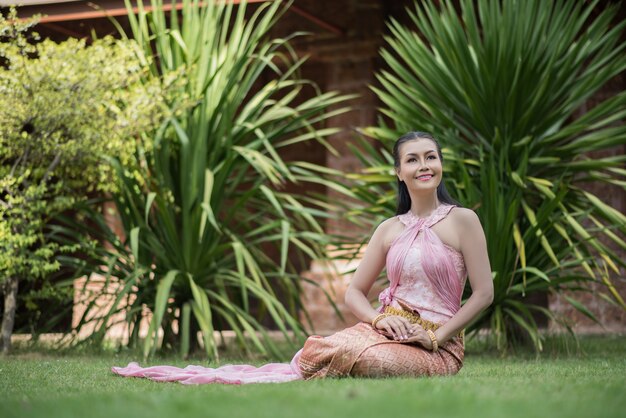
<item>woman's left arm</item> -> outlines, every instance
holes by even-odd
[[[484,232],[479,219],[474,211],[467,209],[453,210],[460,237],[460,250],[463,255],[472,293],[470,297],[451,319],[434,332],[439,344],[443,343],[459,333],[464,328],[483,310],[492,303],[494,293],[492,275]]]

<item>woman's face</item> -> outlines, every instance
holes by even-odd
[[[436,144],[432,140],[424,138],[408,141],[402,144],[399,149],[399,156],[400,166],[396,170],[399,179],[405,182],[409,190],[419,191],[432,190],[436,190],[442,179],[442,163],[437,152]]]

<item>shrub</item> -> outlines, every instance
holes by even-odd
[[[72,39],[59,44],[48,40],[40,41],[35,33],[28,33],[35,21],[19,22],[15,9],[10,9],[8,16],[0,16],[0,55],[2,62],[0,69],[0,198],[0,281],[5,297],[2,334],[4,352],[9,350],[19,282],[25,281],[45,281],[48,276],[60,268],[59,253],[78,250],[79,245],[58,243],[50,235],[50,223],[54,216],[71,208],[90,193],[111,191],[114,186],[111,167],[102,157],[108,155],[115,156],[122,161],[128,161],[136,150],[133,137],[146,126],[155,123],[160,113],[158,102],[146,100],[149,86],[142,82],[142,68],[136,59],[132,42],[104,38],[87,47],[84,41]]]
[[[152,1],[150,13],[138,2],[139,13],[129,15],[132,32],[146,61],[155,56],[148,79],[176,76],[184,80],[169,102],[172,116],[148,132],[136,154],[136,174],[130,174],[122,161],[115,162],[121,190],[112,196],[122,224],[125,240],[121,241],[98,214],[92,214],[112,248],[100,248],[88,268],[120,283],[112,309],[99,317],[96,336],[102,338],[115,313],[123,312],[132,344],[138,344],[140,324],[145,315],[142,305],[152,312],[143,354],[149,356],[161,348],[171,348],[185,357],[197,343],[196,332],[201,332],[205,353],[214,360],[218,354],[214,331],[234,330],[238,344],[248,351],[254,347],[263,354],[280,354],[265,325],[272,322],[291,341],[301,341],[304,334],[299,320],[301,276],[298,267],[311,258],[324,259],[327,241],[321,224],[327,216],[325,202],[305,192],[307,186],[320,182],[317,173],[324,169],[304,161],[285,161],[279,153],[281,149],[314,141],[326,144],[325,138],[337,131],[323,127],[326,119],[347,109],[336,106],[347,99],[336,93],[322,93],[310,82],[297,77],[303,61],[294,56],[287,39],[271,38],[269,31],[283,11],[280,2],[267,3],[248,13],[245,3],[237,6],[229,2],[183,2],[181,14],[166,15],[158,1]],[[286,192],[287,184],[298,186],[296,192]],[[159,329],[163,331],[163,345],[158,344]],[[312,95],[302,98],[307,89]]]
[[[580,108],[611,79],[626,69],[625,43],[620,39],[625,22],[614,22],[617,4],[599,11],[598,2],[461,0],[459,12],[449,0],[439,6],[425,1],[408,12],[412,24],[404,26],[393,19],[389,25],[391,34],[381,55],[390,68],[377,75],[382,87],[374,89],[384,104],[382,112],[387,119],[365,131],[389,148],[395,139],[408,130],[431,130],[444,144],[445,176],[448,188],[463,204],[477,211],[484,227],[494,279],[495,302],[468,328],[473,331],[490,326],[502,351],[525,334],[539,351],[542,346],[533,312],[558,320],[552,311],[528,301],[531,296],[582,288],[587,281],[603,284],[607,299],[626,307],[610,281],[626,263],[613,248],[625,249],[626,217],[583,186],[586,181],[605,183],[624,191],[624,154],[605,156],[598,152],[626,144],[626,128],[621,121],[626,113],[626,92],[618,92],[584,112]],[[372,213],[375,222],[394,213],[394,192],[384,185],[391,183],[392,158],[371,146],[364,148],[363,161],[370,166],[364,173],[353,176],[359,183],[354,192],[358,198],[371,203],[356,213]],[[565,295],[575,308],[595,319],[584,305]]]

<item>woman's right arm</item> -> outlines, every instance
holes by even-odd
[[[351,280],[345,295],[345,302],[352,312],[356,316],[363,321],[371,323],[378,313],[371,305],[367,298],[368,294],[376,279],[384,267],[386,254],[385,235],[388,228],[389,219],[379,225],[369,242],[363,257],[356,270]]]
[[[373,308],[367,297],[368,293],[385,265],[386,257],[395,221],[395,218],[391,218],[380,224],[374,233],[366,249],[365,253],[354,274],[345,295],[345,302],[354,315],[364,322],[371,323],[374,318],[380,313]],[[398,339],[402,339],[407,336],[410,325],[404,318],[394,316],[378,322],[378,328],[383,328],[388,332],[392,334]]]

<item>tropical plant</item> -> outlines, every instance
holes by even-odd
[[[325,138],[338,130],[323,127],[327,118],[348,110],[340,106],[348,97],[319,91],[311,82],[298,78],[298,72],[304,60],[296,58],[286,38],[271,38],[269,32],[286,7],[280,2],[267,2],[252,10],[244,3],[183,1],[181,13],[165,14],[161,2],[154,0],[148,13],[140,0],[136,15],[127,1],[132,36],[141,46],[140,56],[151,69],[150,78],[174,77],[184,80],[169,102],[173,116],[145,136],[133,169],[114,160],[120,181],[120,192],[112,195],[124,235],[120,240],[101,215],[91,214],[108,246],[98,248],[89,262],[81,261],[86,268],[118,283],[111,309],[99,316],[91,305],[83,317],[83,324],[91,317],[97,321],[95,337],[103,337],[118,313],[123,313],[132,345],[139,343],[141,322],[148,306],[151,315],[148,333],[143,346],[146,357],[167,346],[186,356],[198,341],[196,335],[200,331],[204,348],[210,359],[218,359],[216,331],[231,329],[244,350],[257,349],[263,354],[281,355],[266,328],[273,323],[289,341],[301,341],[305,334],[299,318],[302,308],[300,299],[301,271],[310,259],[325,259],[326,239],[323,228],[327,203],[307,192],[307,187],[324,182],[318,175],[324,168],[302,161],[286,161],[278,151],[292,145],[303,151],[312,141],[327,146]]]
[[[134,153],[134,141],[128,139],[143,127],[154,123],[160,111],[157,101],[145,102],[147,84],[141,82],[141,68],[136,61],[131,41],[116,41],[111,38],[100,40],[87,47],[84,41],[71,40],[58,44],[48,40],[42,41],[30,30],[37,20],[19,20],[13,7],[6,16],[0,14],[0,56],[3,60],[0,69],[0,198],[0,284],[5,297],[2,327],[2,350],[9,351],[20,282],[25,289],[35,281],[43,293],[50,295],[61,289],[52,286],[46,280],[60,268],[59,253],[77,250],[76,244],[60,244],[48,235],[50,222],[56,214],[70,209],[89,192],[110,190],[113,186],[111,167],[102,160],[102,154],[113,154],[125,162]],[[34,310],[39,308],[31,294],[27,308]],[[60,293],[71,300],[72,294]]]
[[[537,313],[559,321],[552,311],[530,301],[532,295],[559,292],[578,310],[595,320],[593,313],[563,290],[588,288],[589,281],[602,284],[601,296],[626,309],[610,278],[626,265],[618,251],[625,251],[626,217],[586,186],[591,182],[608,184],[622,194],[626,186],[623,154],[597,153],[626,144],[626,126],[621,122],[626,114],[626,91],[601,100],[594,96],[606,83],[626,69],[625,43],[620,40],[625,22],[614,22],[618,4],[601,8],[597,2],[541,1],[462,0],[458,2],[423,2],[408,11],[412,24],[406,27],[393,19],[389,25],[388,45],[381,54],[389,69],[378,74],[380,86],[373,89],[384,104],[382,112],[386,119],[364,131],[388,148],[405,131],[422,130],[433,132],[444,146],[444,170],[448,189],[466,206],[476,210],[484,227],[494,279],[495,295],[493,304],[469,327],[470,332],[489,326],[501,351],[525,334],[539,351],[543,347],[535,318]],[[351,177],[356,181],[355,196],[366,203],[356,214],[370,213],[373,224],[393,214],[395,192],[388,187],[392,180],[392,156],[365,142],[360,154],[368,169]],[[592,100],[597,104],[585,110]]]

